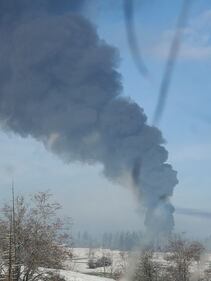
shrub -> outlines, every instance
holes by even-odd
[[[101,267],[107,267],[112,265],[112,261],[110,257],[104,256],[100,258],[95,261],[94,259],[89,259],[88,263],[88,267],[91,269],[93,269]]]

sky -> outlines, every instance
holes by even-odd
[[[204,0],[192,1],[191,13],[184,32],[182,44],[178,60],[174,72],[166,107],[159,126],[166,141],[166,146],[169,152],[169,161],[178,172],[179,183],[176,187],[172,200],[173,204],[179,208],[197,209],[211,212],[210,202],[211,194],[211,179],[209,174],[211,162],[211,114],[210,110],[211,98],[210,94],[211,88],[210,80],[211,60],[211,4]],[[80,163],[68,164],[63,162],[44,148],[42,144],[30,138],[22,138],[12,133],[6,134],[3,130],[0,134],[0,171],[1,201],[8,200],[12,180],[14,178],[16,193],[28,194],[36,191],[51,190],[55,197],[64,207],[64,213],[70,215],[73,219],[75,229],[86,230],[93,232],[126,230],[130,229],[135,230],[143,228],[143,217],[140,213],[135,196],[126,188],[110,182],[103,175],[101,166],[90,166]],[[123,92],[141,106],[148,117],[148,122],[151,124],[158,96],[158,90],[162,76],[171,39],[173,34],[182,1],[152,0],[139,2],[139,0],[134,1],[136,9],[135,15],[136,31],[144,60],[149,70],[149,79],[142,77],[133,62],[127,42],[124,25],[124,19],[120,0],[114,4],[109,0],[107,2],[92,0],[84,12],[96,26],[99,34],[102,39],[118,48],[120,56],[120,63],[119,70],[122,75]],[[175,214],[175,232],[185,232],[193,238],[210,236],[211,219]]]

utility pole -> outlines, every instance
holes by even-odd
[[[12,281],[11,276],[12,278],[12,215],[11,213],[10,219],[9,236],[9,249],[8,264],[8,280],[11,281]]]
[[[12,182],[12,205],[10,217],[9,226],[9,241],[8,260],[8,281],[13,281],[15,280],[16,270],[16,231],[15,212],[15,197],[14,186],[14,182]]]
[[[3,268],[1,268],[0,275],[0,280],[7,281],[16,281],[18,276],[17,253],[17,247],[16,226],[16,216],[15,203],[15,199],[14,182],[12,182],[11,195],[11,204],[9,208],[5,210],[5,218],[8,218],[8,222],[7,227],[5,224],[5,228],[2,229],[2,233],[0,233],[2,243],[4,245],[2,249],[3,249],[2,256],[3,262],[1,266],[3,266]]]
[[[16,280],[17,268],[17,262],[16,264],[17,258],[17,250],[16,246],[17,248],[16,237],[16,226],[15,209],[15,197],[14,184],[14,180],[12,183],[12,219],[13,235],[13,241],[14,253],[13,262],[14,266],[13,271],[13,275],[12,279],[15,280]]]

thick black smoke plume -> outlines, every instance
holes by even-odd
[[[128,98],[122,97],[121,75],[116,71],[119,61],[117,50],[107,44],[99,38],[93,25],[83,17],[69,12],[51,12],[43,6],[33,7],[35,1],[29,0],[19,0],[18,10],[13,10],[12,1],[7,1],[8,5],[4,7],[1,1],[0,48],[0,113],[1,127],[5,130],[10,130],[24,137],[31,136],[44,143],[46,147],[67,161],[80,161],[92,164],[97,163],[103,163],[105,176],[114,181],[126,184],[133,190],[146,212],[145,224],[150,233],[168,233],[172,230],[174,209],[169,201],[177,182],[176,173],[169,164],[165,164],[169,155],[163,146],[164,141],[160,131],[154,127],[147,125],[147,119],[139,105]],[[50,0],[45,2],[46,4],[55,2]]]

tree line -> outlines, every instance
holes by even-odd
[[[138,231],[124,231],[112,233],[113,232],[106,232],[97,236],[92,235],[86,231],[84,232],[78,232],[73,238],[74,247],[81,248],[101,248],[115,250],[126,251],[130,251],[138,247],[143,239],[143,235],[142,232]]]

